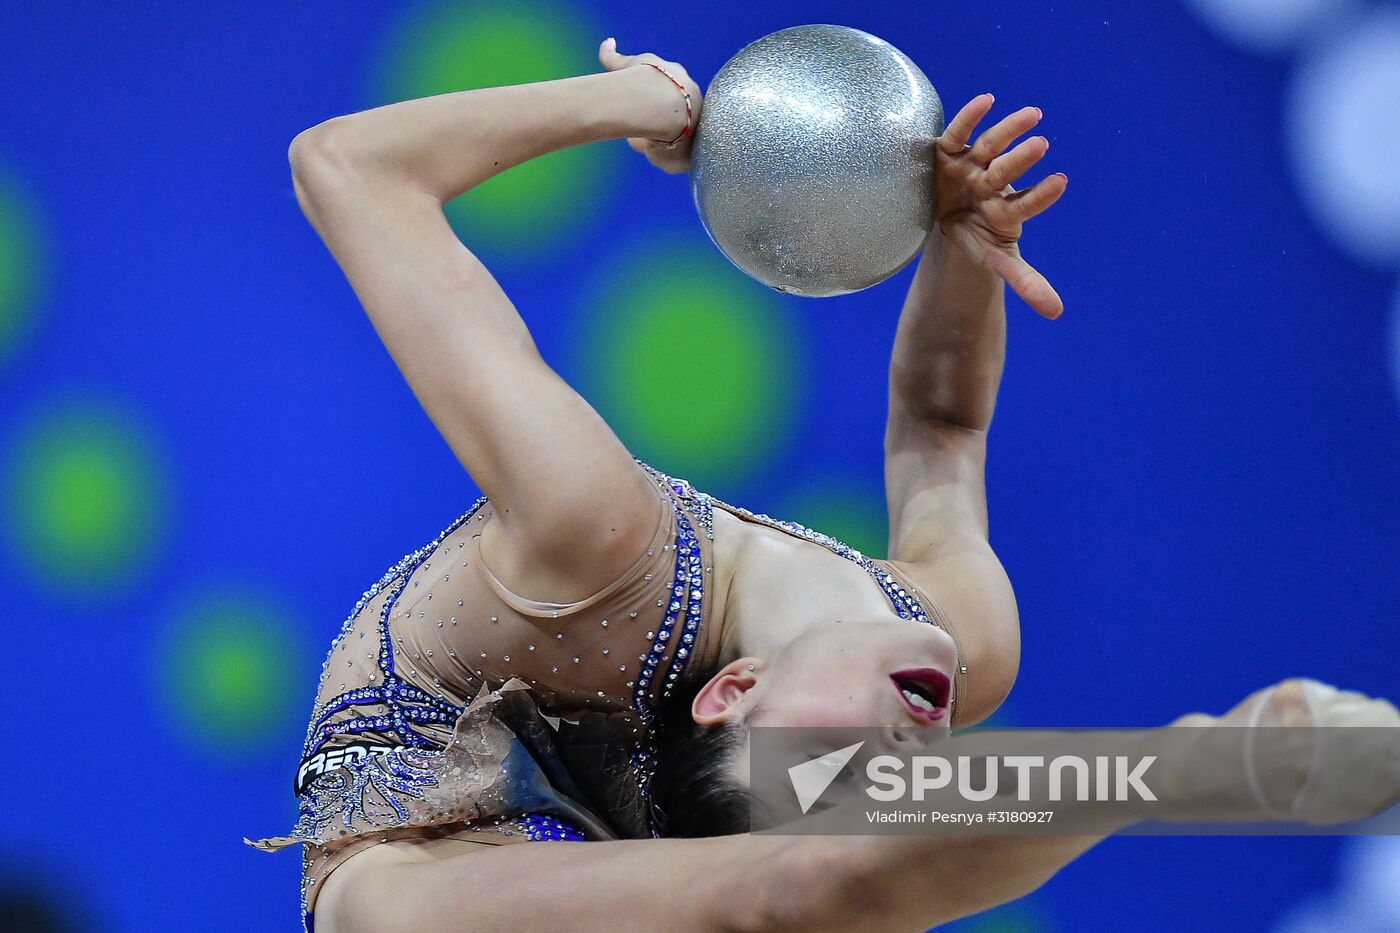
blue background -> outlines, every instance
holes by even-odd
[[[17,537],[0,550],[14,672],[0,682],[0,702],[10,718],[5,819],[0,827],[0,906],[41,901],[59,929],[296,929],[298,857],[261,855],[240,839],[284,832],[296,812],[288,787],[323,650],[359,593],[402,553],[429,539],[477,495],[397,375],[334,263],[296,208],[285,153],[294,134],[320,120],[375,104],[372,75],[386,42],[419,8],[364,3],[212,4],[7,5],[0,35],[0,165],[23,184],[47,252],[32,327],[0,375],[0,469],[13,468],[32,423],[65,398],[98,398],[140,424],[160,471],[163,527],[142,566],[101,591],[65,589],[34,569]],[[681,60],[703,84],[747,40],[797,22],[844,22],[891,40],[923,67],[951,110],[984,89],[998,94],[998,114],[1026,102],[1044,108],[1050,167],[1070,175],[1067,197],[1027,230],[1026,254],[1061,290],[1068,312],[1049,323],[1012,300],[1008,359],[987,469],[994,542],[1017,588],[1025,659],[1005,720],[1024,725],[1157,724],[1191,708],[1220,712],[1257,687],[1300,673],[1372,693],[1396,695],[1395,608],[1400,599],[1400,439],[1386,338],[1397,270],[1351,258],[1310,216],[1290,169],[1284,94],[1294,65],[1233,47],[1181,4],[773,2],[722,7],[594,0],[570,9],[602,37]],[[1105,842],[1022,904],[969,926],[988,929],[1264,929],[1283,923],[1298,902],[1335,885],[1341,841],[1130,838]],[[778,511],[789,488],[810,474],[839,476],[878,507],[885,366],[908,271],[862,294],[820,302],[774,298],[802,332],[789,442],[762,462],[709,477],[680,463],[654,461],[731,501]],[[708,251],[684,184],[619,151],[608,203],[550,250],[480,248],[527,317],[547,359],[579,385],[591,378],[575,337],[600,267],[662,235]],[[182,719],[168,658],[191,594],[231,588],[274,605],[294,703],[245,740],[212,739]]]

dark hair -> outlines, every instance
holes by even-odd
[[[737,722],[715,727],[697,725],[691,714],[692,701],[714,673],[697,671],[658,708],[655,769],[648,783],[657,828],[662,836],[696,838],[749,832],[750,824],[750,796],[748,787],[732,775],[731,766],[745,740],[745,727]]]

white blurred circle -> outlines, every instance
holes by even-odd
[[[1287,124],[1294,167],[1303,198],[1321,225],[1339,245],[1361,260],[1387,265],[1400,262],[1400,8],[1387,7],[1365,19],[1308,55],[1295,76],[1288,102]]]
[[[1400,929],[1400,906],[1395,895],[1400,889],[1400,836],[1357,837],[1346,842],[1338,863],[1336,884],[1332,891],[1311,895],[1287,913],[1275,927],[1276,933],[1397,933]]]
[[[1257,53],[1276,53],[1289,49],[1310,33],[1314,33],[1335,18],[1355,8],[1358,0],[1187,0],[1188,4],[1206,24],[1230,41]]]
[[[1396,897],[1400,889],[1400,837],[1371,837],[1356,840],[1351,847],[1348,870],[1351,880],[1353,904],[1366,909],[1369,919],[1375,921],[1378,929],[1392,930],[1400,929],[1400,898]]]

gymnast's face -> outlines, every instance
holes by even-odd
[[[837,620],[813,626],[768,658],[743,657],[727,664],[702,689],[693,703],[692,714],[698,724],[712,726],[738,721],[747,726],[840,727],[949,728],[954,697],[950,694],[957,656],[952,638],[940,628],[893,619],[873,621]]]

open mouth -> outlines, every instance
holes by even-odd
[[[947,716],[951,687],[948,676],[935,668],[901,670],[890,675],[891,680],[899,693],[901,700],[912,716],[924,723],[936,723]]]

